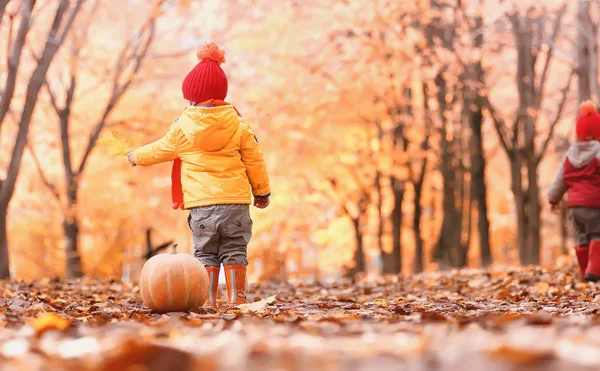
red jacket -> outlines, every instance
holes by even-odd
[[[589,207],[600,208],[600,142],[594,141],[588,141],[586,142],[576,142],[568,150],[563,163],[555,179],[550,188],[548,195],[548,199],[550,203],[555,204],[559,203],[564,193],[568,192],[568,207]]]

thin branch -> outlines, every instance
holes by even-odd
[[[331,192],[334,196],[336,202],[341,208],[344,214],[351,219],[354,220],[355,218],[347,207],[345,202],[343,198],[335,191],[339,188],[337,188],[337,181],[333,178],[329,178],[327,179],[332,188],[333,192]]]
[[[38,158],[29,140],[27,140],[26,145],[33,159],[36,168],[38,172],[39,176],[43,183],[48,189],[56,199],[56,200],[60,202],[60,195],[55,185],[49,181],[45,174]]]
[[[0,128],[4,121],[14,94],[20,61],[23,48],[26,42],[26,37],[31,27],[31,16],[35,1],[33,0],[23,0],[21,12],[21,19],[19,27],[7,65],[6,80],[0,101]]]
[[[11,55],[10,51],[13,44],[12,39],[13,39],[14,21],[14,20],[16,16],[15,14],[9,13],[9,20],[8,33],[6,47],[6,62],[7,66],[10,62],[10,59]],[[4,8],[2,8],[2,12],[4,12]],[[0,18],[0,21],[2,21],[2,18]]]
[[[341,91],[343,91],[348,88],[343,86],[327,71],[323,70],[321,66],[310,66],[312,65],[307,66],[307,63],[303,59],[293,58],[289,58],[292,62],[300,66],[307,67],[310,72],[314,74],[316,72],[320,72],[320,76],[326,80],[330,82]],[[356,111],[355,105],[350,105],[350,109],[352,109],[355,115],[360,118],[363,122],[368,123],[372,123],[371,118],[363,115],[357,110]]]
[[[565,3],[558,12],[555,21],[553,25],[553,30],[549,41],[548,42],[548,49],[545,62],[544,67],[540,76],[540,81],[539,81],[537,90],[535,93],[535,102],[534,106],[536,111],[540,109],[544,92],[545,83],[546,83],[550,64],[553,58],[557,37],[560,31],[563,16],[566,12],[567,8]],[[541,42],[541,38],[539,41]]]
[[[148,59],[155,60],[180,58],[189,56],[190,52],[192,52],[196,50],[196,48],[188,48],[183,50],[167,53],[158,53],[150,54],[148,55]]]
[[[45,82],[44,80],[44,85],[48,94],[50,99],[51,105],[57,114],[61,114],[60,113],[62,110],[62,108],[58,107],[58,105],[55,94],[53,93],[51,88],[48,83],[46,78]]]
[[[63,18],[69,7],[69,0],[61,0],[57,10],[46,40],[40,63],[37,64],[31,75],[27,88],[26,97],[22,110],[15,142],[6,174],[6,178],[0,189],[0,202],[3,207],[7,207],[14,192],[17,179],[20,171],[22,158],[27,141],[29,129],[38,97],[50,65],[61,45],[56,42],[57,41],[53,36],[57,34],[58,30],[63,22]],[[68,32],[84,0],[78,0],[75,6],[71,9],[71,13],[66,23],[63,28],[63,37]]]
[[[132,43],[130,39],[119,55],[116,70],[113,79],[113,85],[112,94],[106,106],[102,116],[93,129],[77,171],[76,176],[83,172],[90,155],[96,144],[101,132],[104,127],[109,116],[138,73],[152,43],[155,34],[156,12],[153,12],[153,15],[145,25],[139,30],[140,38],[145,36],[145,42],[138,46],[134,47],[135,54],[130,54],[127,60],[123,60],[124,56],[128,54],[127,50]],[[119,81],[121,74],[127,67],[131,67],[131,71],[126,77],[124,82]],[[164,1],[158,1],[156,5],[158,8]]]
[[[3,16],[5,12],[5,10],[10,0],[0,0],[0,25],[3,19]]]
[[[482,96],[484,104],[488,110],[492,119],[496,131],[500,140],[500,142],[506,153],[510,155],[515,149],[512,146],[509,141],[510,139],[506,133],[507,129],[504,121],[498,117],[496,109],[492,105],[490,101],[488,96]]]
[[[69,126],[72,106],[77,83],[76,73],[77,63],[72,64],[70,83],[66,93],[64,108],[61,112],[57,112],[59,119],[60,133],[62,153],[63,163],[65,171],[67,192],[69,194],[71,183],[74,179],[71,151],[70,147]]]
[[[60,36],[57,38],[55,38],[54,42],[58,45],[62,45],[66,37],[70,30],[73,23],[83,4],[86,0],[77,0],[73,10],[72,10]],[[51,36],[53,35],[52,33]]]
[[[558,106],[557,112],[555,117],[551,123],[548,134],[546,138],[543,143],[539,153],[536,157],[535,161],[536,167],[537,167],[543,158],[546,152],[550,142],[554,135],[555,129],[562,116],[565,107],[569,92],[572,79],[575,74],[575,69],[572,69],[567,81],[567,82],[561,91],[561,100]]]

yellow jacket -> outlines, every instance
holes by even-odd
[[[203,206],[221,204],[252,204],[251,194],[258,197],[270,194],[269,180],[266,167],[259,144],[249,124],[240,116],[231,104],[214,107],[191,106],[173,123],[164,137],[134,151],[134,162],[139,165],[148,166],[181,158],[181,181],[185,209]]]

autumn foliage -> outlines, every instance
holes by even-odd
[[[45,6],[33,1],[2,3],[0,29],[8,54],[19,68],[2,77],[7,89],[0,106],[5,181],[0,192],[0,206],[7,216],[2,251],[9,251],[11,275],[28,279],[59,276],[119,277],[136,282],[143,263],[166,241],[177,241],[186,253],[193,249],[185,212],[169,209],[170,174],[167,165],[143,171],[128,166],[123,154],[160,136],[188,103],[181,98],[181,82],[199,58],[222,63],[230,82],[228,98],[255,126],[273,182],[273,207],[268,211],[253,210],[254,234],[249,250],[251,281],[293,281],[430,271],[454,267],[527,264],[553,265],[558,257],[572,255],[565,207],[558,217],[547,213],[544,192],[568,143],[579,101],[596,98],[595,56],[582,54],[573,40],[588,28],[571,27],[575,19],[593,19],[594,9],[558,1],[514,7],[492,1],[479,8],[465,1],[373,2],[343,1],[329,7],[317,2],[295,3],[269,1],[145,2],[142,7],[117,1],[62,1]],[[45,44],[54,16],[60,17],[61,45]],[[39,58],[47,46],[54,53],[52,59]],[[29,81],[42,81],[35,91],[27,89]],[[575,65],[586,67],[589,73],[577,75]],[[27,24],[28,5],[35,21]]]
[[[384,366],[389,369],[407,363],[413,367],[425,367],[433,361],[441,370],[461,369],[468,360],[473,367],[482,368],[492,365],[501,369],[569,364],[574,368],[600,365],[596,355],[597,310],[593,286],[577,282],[575,268],[570,265],[561,270],[525,269],[507,269],[483,271],[459,270],[388,280],[378,279],[364,281],[358,284],[342,281],[332,284],[300,285],[250,284],[248,296],[251,303],[239,308],[195,309],[188,313],[156,314],[144,306],[135,287],[111,280],[43,280],[34,283],[12,282],[3,287],[0,311],[0,325],[4,327],[0,339],[0,356],[10,367],[29,368],[39,365],[55,369],[111,370],[143,366],[150,370],[162,370],[175,365],[181,370],[217,370],[223,367],[245,367],[250,370],[260,370],[268,367],[310,369]],[[573,315],[580,316],[575,326]]]

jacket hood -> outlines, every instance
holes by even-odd
[[[572,165],[577,168],[582,168],[586,166],[595,158],[600,156],[600,142],[596,141],[588,141],[584,142],[577,142],[572,145],[568,150],[566,156],[571,164]]]
[[[206,151],[217,151],[222,149],[231,139],[239,128],[239,117],[236,111],[232,105],[224,105],[215,107],[204,107],[196,106],[188,107],[180,117],[178,121],[181,129],[186,138],[195,146]]]

